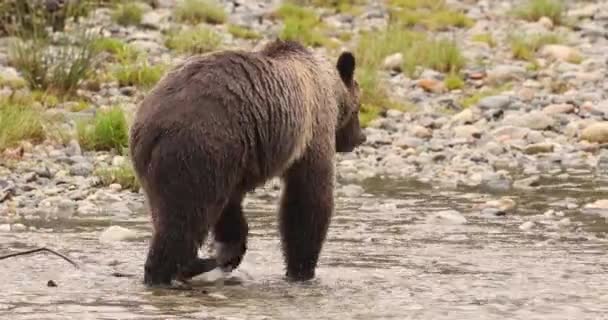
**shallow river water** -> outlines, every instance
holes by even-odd
[[[22,221],[24,225],[37,227],[36,231],[0,233],[0,254],[42,246],[58,250],[81,264],[81,270],[52,255],[40,254],[0,260],[0,319],[28,319],[434,319],[608,319],[608,224],[602,215],[585,213],[582,206],[598,199],[608,199],[608,183],[582,176],[563,180],[544,180],[542,189],[508,194],[518,205],[515,211],[499,216],[484,214],[476,205],[505,196],[474,190],[444,191],[413,182],[375,180],[364,183],[364,194],[337,192],[337,208],[315,280],[306,284],[289,284],[284,281],[275,212],[277,199],[273,196],[249,198],[246,207],[250,224],[249,250],[240,268],[222,281],[212,281],[213,273],[196,281],[196,291],[147,290],[141,283],[150,225],[144,212],[139,212],[128,218],[102,216],[93,218],[46,221]],[[99,234],[110,225],[119,225],[137,231],[141,236],[133,240],[107,243],[100,242]],[[452,209],[460,212],[468,220],[432,218],[439,212]],[[134,274],[132,278],[111,276],[112,272]],[[525,221],[534,221],[533,228],[519,228]],[[544,214],[549,208],[565,216]],[[58,287],[47,287],[48,280],[53,280]]]

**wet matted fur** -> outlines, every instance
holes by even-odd
[[[154,230],[145,265],[144,282],[149,285],[165,285],[177,278],[189,278],[218,266],[229,269],[239,265],[246,251],[248,227],[242,206],[244,195],[274,177],[281,177],[285,184],[280,205],[280,232],[287,277],[292,280],[306,280],[314,277],[317,263],[334,208],[334,157],[336,152],[349,152],[366,140],[359,124],[359,87],[354,79],[355,57],[349,52],[342,53],[335,64],[296,42],[275,40],[257,51],[224,51],[191,57],[168,73],[143,100],[137,111],[130,133],[130,150],[135,170],[147,198]],[[217,252],[215,259],[199,259],[197,253],[207,236],[209,230],[213,231]]]

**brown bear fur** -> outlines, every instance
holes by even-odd
[[[154,231],[145,265],[144,282],[149,285],[165,285],[177,278],[189,278],[218,266],[229,269],[238,267],[245,253],[248,229],[241,204],[245,194],[274,177],[281,177],[285,184],[280,206],[280,231],[288,280],[306,280],[314,277],[317,262],[333,211],[334,166],[333,161],[336,152],[349,152],[366,140],[359,125],[359,87],[354,79],[355,59],[349,52],[342,53],[335,65],[296,42],[275,40],[258,51],[222,51],[190,58],[167,74],[145,98],[138,109],[130,134],[130,150],[136,173],[141,183],[150,208]],[[197,253],[211,229],[218,250],[215,259],[199,259]]]

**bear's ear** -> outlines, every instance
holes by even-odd
[[[343,52],[339,57],[337,63],[337,68],[339,72],[340,76],[345,84],[349,86],[353,83],[355,67],[355,59],[354,55],[350,52]]]

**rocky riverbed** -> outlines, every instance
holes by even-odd
[[[608,163],[608,61],[605,54],[608,50],[608,5],[599,1],[585,1],[569,3],[564,16],[574,19],[571,26],[556,25],[546,18],[526,22],[503,13],[520,3],[515,1],[448,1],[449,5],[463,10],[476,23],[470,28],[436,32],[452,36],[469,62],[463,69],[465,87],[449,91],[444,85],[445,74],[425,69],[414,79],[394,69],[403,56],[386,56],[381,76],[389,84],[392,95],[413,105],[413,110],[388,110],[366,128],[367,142],[354,153],[337,156],[339,190],[351,194],[363,191],[356,184],[369,178],[414,180],[441,189],[478,189],[490,192],[507,193],[512,190],[536,190],[549,178],[564,179],[584,173],[600,179],[606,175]],[[122,156],[106,152],[83,151],[76,139],[65,143],[22,144],[19,148],[5,150],[0,167],[0,229],[18,232],[25,227],[16,220],[32,217],[56,218],[79,217],[105,212],[126,215],[143,207],[143,196],[116,183],[101,187],[93,168],[119,166],[127,160]],[[105,35],[119,38],[149,53],[151,63],[176,63],[185,57],[167,48],[160,32],[176,26],[170,17],[174,1],[157,1],[156,7],[145,10],[141,25],[124,27],[113,23],[109,9],[97,9],[85,23],[92,26],[103,26]],[[224,25],[213,26],[223,37],[224,47],[252,48],[275,35],[282,23],[267,17],[279,3],[275,1],[234,1],[221,1],[231,23],[248,27],[264,37],[259,40],[237,39],[227,32]],[[103,83],[98,91],[82,91],[93,100],[92,108],[75,112],[61,106],[47,112],[63,114],[72,120],[93,115],[96,108],[119,102],[130,115],[145,92],[133,86],[120,86],[115,82]],[[340,30],[354,32],[382,27],[387,24],[388,10],[382,2],[372,0],[356,15],[332,13],[321,9],[323,20]],[[531,69],[528,61],[514,59],[506,39],[513,30],[529,35],[555,32],[565,35],[565,43],[544,46],[537,53],[537,66]],[[19,71],[8,65],[6,52],[0,49],[0,76],[4,79],[20,79]],[[490,85],[501,89],[482,96],[466,107],[462,100]],[[490,33],[496,41],[494,45],[472,40],[478,33]],[[257,193],[278,193],[277,182]],[[353,49],[355,41],[342,43],[343,49]],[[9,96],[15,89],[5,86],[0,91]],[[591,206],[606,208],[606,203],[601,201]],[[73,127],[73,122],[65,122],[64,127]]]
[[[608,311],[606,289],[608,226],[608,3],[604,1],[567,1],[561,16],[542,16],[527,20],[510,14],[511,10],[529,2],[550,3],[554,1],[486,0],[401,0],[402,6],[442,5],[464,13],[473,23],[457,21],[458,27],[436,28],[428,34],[453,39],[466,61],[455,76],[420,64],[412,75],[402,67],[416,56],[384,49],[376,71],[392,100],[407,106],[382,111],[366,126],[367,142],[353,153],[337,155],[336,211],[315,282],[301,286],[284,282],[276,215],[281,183],[275,179],[244,199],[251,233],[247,255],[240,268],[228,277],[203,276],[197,290],[183,292],[146,290],[140,282],[151,227],[142,194],[132,179],[128,156],[118,150],[94,151],[76,134],[20,143],[0,151],[0,232],[1,254],[38,247],[51,247],[79,263],[79,270],[52,256],[39,255],[1,260],[0,316],[12,319],[95,317],[119,319],[346,319],[453,319],[457,318],[512,319],[603,319]],[[97,8],[80,23],[147,53],[146,62],[151,66],[179,64],[187,55],[166,42],[167,33],[187,27],[173,16],[178,0],[140,1],[144,13],[136,25],[121,25],[110,8]],[[148,88],[102,75],[78,88],[79,99],[53,101],[36,99],[32,104],[44,104],[43,115],[60,119],[45,129],[76,133],[78,120],[95,118],[100,112],[117,104],[129,119]],[[221,0],[220,5],[227,14],[225,23],[200,23],[220,34],[222,48],[254,48],[283,31],[283,22],[274,16],[279,0]],[[313,9],[332,30],[329,42],[312,37],[307,40],[324,43],[314,50],[334,53],[344,49],[357,51],[360,31],[382,29],[390,22],[388,1],[363,1],[358,10]],[[24,73],[9,62],[8,37],[0,37],[0,98],[33,96],[35,91],[27,87]],[[105,51],[100,68],[121,65],[121,60]],[[425,21],[434,26],[448,18],[443,15],[424,18],[409,16],[413,21]],[[110,46],[111,51],[128,61],[130,50]],[[6,142],[1,126],[7,126],[0,112],[0,146]],[[231,30],[235,24],[258,35]],[[380,104],[389,100],[376,94]],[[128,277],[111,276],[117,272]]]

